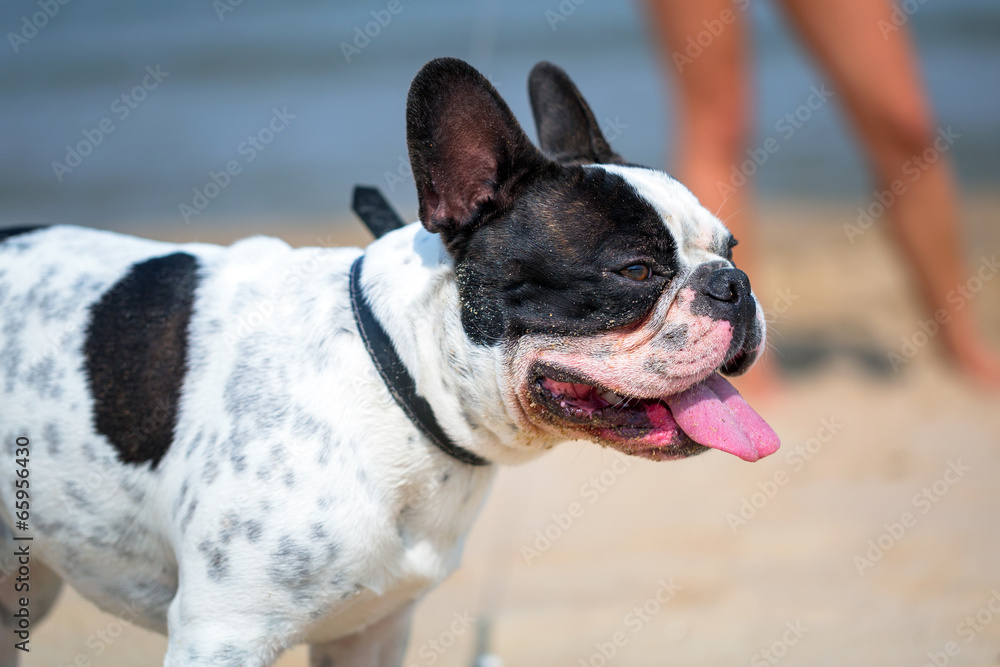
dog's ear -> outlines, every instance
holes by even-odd
[[[521,186],[537,171],[550,163],[530,141],[505,103],[491,84],[475,69],[463,61],[451,58],[440,58],[426,64],[412,81],[407,100],[407,141],[412,170],[418,194],[420,220],[429,231],[441,234],[447,245],[482,214],[505,209],[514,201]]]
[[[625,164],[624,160],[612,150],[603,135],[590,107],[564,70],[551,63],[543,61],[535,65],[529,76],[529,96],[542,150],[553,159],[562,163],[580,164],[603,163]]]

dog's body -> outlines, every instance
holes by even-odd
[[[312,643],[314,665],[393,665],[401,660],[412,602],[457,566],[464,536],[484,499],[496,467],[468,465],[439,449],[400,409],[373,364],[352,312],[348,280],[358,249],[292,249],[279,240],[254,238],[227,247],[168,244],[58,225],[0,238],[0,505],[0,557],[30,544],[32,590],[15,590],[13,575],[0,584],[0,611],[8,634],[24,596],[37,620],[61,575],[100,607],[170,635],[165,665],[268,665],[286,646]],[[408,131],[423,220],[391,233],[367,247],[360,282],[364,295],[442,428],[458,446],[494,464],[526,461],[565,439],[584,437],[657,461],[717,447],[753,461],[775,449],[713,371],[746,369],[763,345],[763,321],[743,275],[728,267],[729,234],[684,188],[662,173],[625,165],[606,147],[583,100],[561,72],[549,66],[533,77],[533,102],[548,160],[530,146],[493,89],[464,63],[434,61],[411,88]],[[699,434],[696,418],[722,414],[717,407],[691,412],[707,392],[743,430],[735,435]],[[28,528],[20,531],[17,486],[30,489]],[[0,659],[13,655],[6,640]]]

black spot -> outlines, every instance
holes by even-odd
[[[199,544],[198,549],[208,560],[207,569],[210,579],[217,580],[224,578],[228,573],[228,557],[224,550],[210,541],[206,540]]]
[[[0,228],[0,243],[12,237],[46,228],[48,226],[42,225],[38,225],[34,226],[15,226]]]
[[[41,396],[45,397],[51,394],[53,378],[55,369],[55,361],[50,357],[46,357],[29,367],[24,379],[25,383],[37,389]]]
[[[146,496],[146,492],[144,487],[126,479],[119,480],[119,486],[124,493],[129,496],[130,500],[137,506],[142,504]]]
[[[225,667],[239,667],[245,664],[247,653],[245,649],[231,644],[224,644],[214,654],[212,663],[218,665]]]
[[[57,456],[60,452],[62,441],[60,432],[57,426],[54,422],[49,422],[43,428],[42,433],[46,446],[47,450],[50,455]]]
[[[686,346],[688,338],[688,326],[685,324],[667,324],[660,332],[654,341],[656,346],[672,351],[679,350]]]
[[[184,504],[189,488],[189,480],[185,479],[182,484],[177,499],[174,501],[171,514],[173,518],[176,518]]]
[[[191,440],[186,450],[185,455],[185,459],[190,459],[196,449],[201,443],[204,437],[203,431],[199,431],[196,437]]]
[[[255,542],[262,536],[263,529],[259,521],[249,520],[242,523],[245,530],[248,541]]]
[[[644,372],[651,374],[658,375],[669,374],[673,368],[669,361],[656,357],[649,357],[644,360],[642,367]]]
[[[85,343],[86,367],[93,396],[96,429],[112,442],[124,463],[151,462],[156,466],[171,445],[177,418],[177,405],[186,369],[187,336],[197,282],[197,260],[189,254],[177,253],[138,263],[93,306]]]
[[[189,504],[186,511],[184,516],[181,521],[181,528],[183,532],[190,523],[196,509],[198,505],[198,501],[195,497]]]
[[[272,448],[269,455],[270,461],[270,465],[277,466],[284,462],[288,457],[288,453],[284,446],[280,444],[275,444]]]
[[[90,494],[76,482],[71,481],[66,483],[64,490],[65,496],[73,501],[76,508],[82,510],[92,513],[97,513],[95,508],[90,500]]]
[[[310,527],[310,534],[311,538],[315,541],[321,541],[325,539],[328,535],[326,530],[322,523],[314,522]]]
[[[315,574],[312,565],[312,558],[307,549],[300,545],[296,544],[290,536],[284,536],[280,540],[278,548],[272,552],[268,569],[269,573],[276,583],[287,588],[303,588],[311,584]]]
[[[228,544],[241,530],[241,523],[238,516],[235,512],[230,512],[221,520],[221,527],[218,533],[218,537],[223,544]]]
[[[211,485],[217,478],[220,472],[219,464],[214,460],[208,460],[202,472],[202,478],[206,485]]]

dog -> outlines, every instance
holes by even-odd
[[[746,275],[732,264],[733,235],[685,188],[663,172],[627,163],[609,147],[588,104],[563,70],[543,61],[532,70],[528,86],[540,147],[533,145],[502,98],[483,76],[461,60],[439,59],[426,64],[411,83],[406,112],[408,149],[419,200],[419,221],[386,234],[364,249],[290,247],[278,239],[255,237],[231,245],[171,244],[72,226],[6,229],[0,242],[0,537],[5,568],[2,588],[3,666],[13,666],[64,579],[99,607],[169,636],[165,666],[268,666],[289,646],[308,642],[314,667],[400,665],[414,602],[458,566],[465,535],[481,506],[498,465],[526,462],[565,440],[586,439],[626,454],[659,461],[682,458],[715,448],[752,462],[777,450],[778,438],[723,377],[749,369],[765,345],[766,323]]]

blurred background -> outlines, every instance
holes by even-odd
[[[464,566],[420,605],[406,665],[683,665],[1000,664],[1000,424],[999,397],[970,385],[943,361],[907,270],[877,217],[859,236],[850,233],[876,189],[836,99],[810,112],[791,135],[778,125],[824,82],[771,2],[754,0],[746,11],[753,30],[755,147],[776,136],[781,146],[755,173],[760,259],[752,283],[771,321],[776,384],[753,401],[783,437],[783,451],[753,466],[714,453],[673,464],[626,463],[590,444],[572,443],[526,467],[503,470],[468,544]],[[371,239],[347,209],[354,183],[376,184],[408,219],[415,219],[416,197],[406,158],[404,111],[408,83],[424,61],[443,55],[465,58],[490,78],[533,138],[525,81],[532,64],[546,58],[566,69],[590,103],[613,148],[632,162],[669,169],[674,149],[672,93],[640,4],[592,0],[401,0],[394,15],[387,1],[322,3],[209,0],[139,3],[122,0],[5,1],[0,9],[0,217],[0,224],[75,223],[170,240],[228,241],[257,232],[280,236],[295,244],[365,244]],[[938,123],[960,134],[948,152],[958,173],[969,280],[962,306],[973,309],[994,349],[1000,348],[1000,283],[990,261],[1000,246],[1000,5],[994,0],[906,0],[906,12]],[[67,590],[55,614],[35,631],[36,647],[23,664],[153,665],[162,663],[163,638],[116,623]],[[282,666],[307,664],[301,648],[284,657]],[[563,517],[574,502],[586,510],[566,528]],[[94,632],[118,628],[111,642],[94,642]]]
[[[425,61],[444,54],[466,59],[489,76],[534,137],[526,92],[527,73],[536,61],[547,58],[567,70],[611,132],[618,152],[641,164],[664,167],[673,144],[665,80],[638,4],[591,0],[550,4],[511,0],[437,1],[401,0],[402,10],[361,49],[354,47],[357,34],[387,2],[267,3],[199,0],[153,3],[101,0],[79,4],[71,0],[30,39],[7,45],[0,56],[1,119],[4,135],[0,166],[0,214],[4,222],[55,221],[96,225],[183,225],[178,206],[230,159],[246,160],[237,147],[265,126],[276,107],[295,115],[294,121],[196,218],[203,226],[249,218],[290,223],[347,218],[351,184],[378,183],[410,217],[415,211],[415,193],[407,176],[395,182],[405,150],[404,106],[409,81]],[[928,86],[941,121],[962,130],[953,154],[964,187],[988,189],[1000,179],[1000,6],[992,0],[924,1],[909,23],[917,39]],[[871,190],[851,137],[835,105],[821,108],[758,174],[757,186],[766,195],[867,196]],[[768,1],[750,3],[755,33],[758,134],[775,135],[774,123],[803,103],[819,79]],[[79,165],[59,177],[53,167],[107,117],[115,126]],[[37,2],[3,2],[0,19],[8,41],[39,8]],[[142,83],[148,65],[169,75],[133,105],[115,101]],[[359,52],[344,56],[342,42]]]

